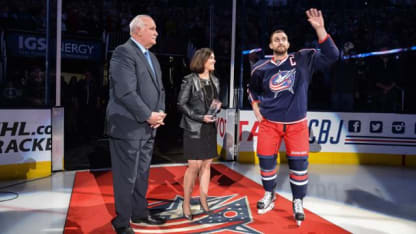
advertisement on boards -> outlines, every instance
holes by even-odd
[[[310,112],[309,112],[307,114],[308,119],[310,152],[332,152],[355,153],[394,154],[407,155],[416,155],[416,116],[403,114],[361,113]],[[255,152],[257,143],[258,123],[252,111],[240,111],[239,140],[239,152]],[[284,143],[279,150],[284,151]]]
[[[51,161],[52,139],[51,112],[49,109],[27,110],[1,109],[0,114],[0,178],[20,177],[29,178],[51,174]]]

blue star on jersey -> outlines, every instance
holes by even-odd
[[[269,87],[272,92],[274,92],[275,96],[274,97],[276,98],[278,93],[287,90],[293,94],[294,94],[294,92],[293,87],[295,83],[295,78],[296,70],[294,67],[293,69],[285,71],[280,71],[272,76],[269,81]]]

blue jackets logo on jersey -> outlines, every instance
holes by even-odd
[[[275,93],[276,98],[277,94],[283,91],[287,90],[293,94],[294,94],[293,86],[295,82],[295,78],[296,70],[294,67],[293,69],[285,71],[280,71],[272,76],[270,79],[269,83],[269,87],[271,91]]]

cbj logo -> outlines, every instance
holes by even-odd
[[[392,133],[397,134],[401,134],[405,132],[405,123],[400,121],[396,121],[392,123]]]

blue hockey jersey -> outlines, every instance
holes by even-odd
[[[328,36],[324,41],[320,43],[320,50],[310,49],[304,49],[294,53],[289,54],[286,58],[278,63],[274,62],[273,59],[260,60],[253,66],[248,90],[250,102],[258,102],[261,113],[267,120],[286,123],[299,121],[306,117],[307,107],[308,87],[314,72],[329,66],[338,60],[339,51],[331,37]]]

